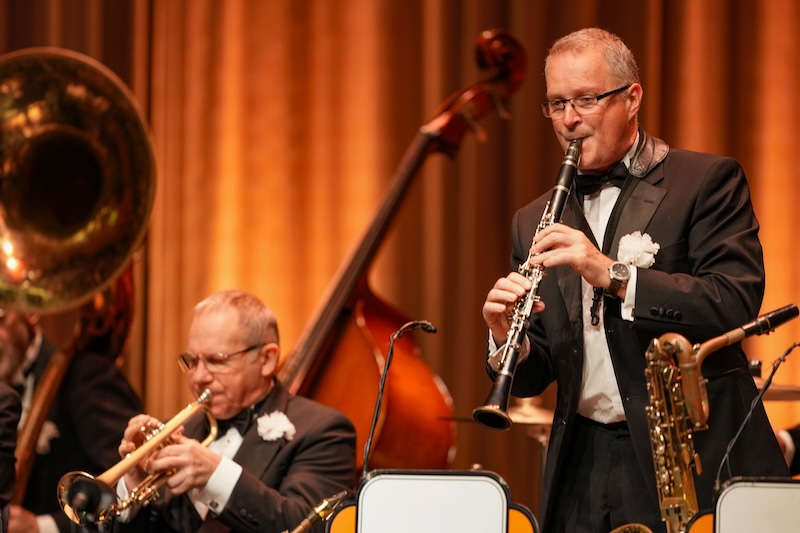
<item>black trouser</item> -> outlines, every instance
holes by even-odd
[[[573,438],[565,466],[555,488],[552,517],[546,527],[547,533],[608,533],[611,529],[627,523],[642,523],[655,532],[667,532],[661,519],[659,508],[646,484],[635,455],[629,431],[626,422],[603,424],[577,415],[573,432]]]

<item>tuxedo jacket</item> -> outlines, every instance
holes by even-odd
[[[276,533],[295,528],[316,504],[342,490],[352,488],[355,470],[355,431],[350,421],[338,411],[302,397],[292,395],[275,379],[274,385],[260,409],[258,417],[278,411],[285,414],[297,431],[292,439],[266,440],[259,435],[255,420],[245,433],[241,446],[233,460],[244,468],[225,507],[219,515],[209,514],[205,524],[186,495],[174,498],[165,505],[154,504],[140,511],[130,524],[119,524],[120,531],[175,531],[185,533],[199,531],[218,531]],[[204,417],[192,419],[186,426],[186,435],[202,440],[207,433],[207,423]],[[319,524],[313,531],[323,531]]]
[[[7,528],[7,506],[13,495],[15,476],[15,452],[17,437],[17,426],[20,418],[21,404],[19,396],[16,391],[5,383],[0,383],[0,532],[5,532]]]
[[[603,309],[605,333],[638,464],[651,489],[653,507],[658,513],[658,499],[645,408],[649,401],[645,381],[645,351],[651,340],[667,332],[681,333],[692,343],[704,341],[751,321],[760,309],[764,286],[762,251],[746,178],[740,165],[733,159],[669,148],[665,143],[642,132],[629,168],[631,173],[612,212],[604,239],[604,254],[615,259],[621,237],[636,231],[649,234],[660,247],[650,268],[637,268],[633,322],[620,318],[620,300],[605,295]],[[545,529],[552,509],[554,488],[570,466],[568,451],[579,397],[584,356],[580,275],[566,265],[548,269],[538,289],[546,309],[534,317],[528,331],[532,351],[516,372],[512,394],[525,397],[541,393],[552,381],[558,382],[557,401],[545,469],[541,510]],[[706,378],[710,407],[709,430],[694,433],[694,442],[702,462],[702,474],[695,479],[700,508],[712,508],[712,487],[724,450],[743,419],[757,390],[747,370],[746,356],[738,344],[717,351],[706,359],[701,370]],[[732,452],[730,463],[733,475],[786,475],[787,470],[764,410],[760,404]],[[525,260],[550,192],[516,212],[513,221],[513,269]],[[573,188],[561,219],[564,224],[581,230],[595,242]]]
[[[50,414],[40,435],[40,441],[46,441],[48,450],[39,449],[34,460],[22,506],[36,514],[52,514],[61,532],[78,530],[60,509],[56,494],[57,484],[63,474],[72,471],[84,471],[96,476],[119,461],[118,446],[130,418],[142,412],[141,402],[110,356],[89,352],[83,352],[75,355],[61,383]],[[44,341],[31,370],[35,377],[34,390],[53,353],[53,348]],[[51,432],[47,427],[56,429],[57,435]]]

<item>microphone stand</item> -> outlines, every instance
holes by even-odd
[[[381,407],[384,388],[390,365],[394,348],[395,341],[408,331],[416,329],[421,329],[428,333],[436,333],[436,328],[430,322],[423,320],[414,321],[408,322],[402,326],[391,335],[390,342],[382,374],[379,382],[376,403],[371,424],[363,453],[363,465],[361,478],[363,480],[367,473],[368,469],[368,459]]]
[[[730,454],[734,446],[750,419],[756,407],[761,401],[765,393],[771,384],[774,376],[778,368],[786,359],[789,354],[796,348],[800,346],[800,342],[793,342],[786,350],[783,354],[772,363],[772,369],[762,388],[752,402],[746,415],[733,438],[729,442],[716,474],[714,486],[714,492],[718,494],[720,489],[720,481],[723,465],[727,466],[728,478],[732,478],[732,473],[729,460]]]

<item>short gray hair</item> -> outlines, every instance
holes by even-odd
[[[549,50],[545,62],[545,74],[547,71],[551,57],[567,52],[579,52],[588,49],[598,49],[602,52],[611,73],[620,83],[627,84],[640,82],[638,65],[632,53],[625,43],[616,35],[600,28],[585,28],[569,34],[557,40]]]
[[[224,290],[212,294],[194,306],[194,312],[195,316],[211,311],[215,311],[227,309],[234,309],[238,314],[244,335],[248,344],[269,343],[279,343],[279,335],[277,321],[272,311],[257,297],[247,292],[240,290]]]

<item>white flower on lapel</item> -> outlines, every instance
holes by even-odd
[[[654,264],[655,260],[655,254],[660,250],[660,245],[654,242],[649,234],[646,233],[642,234],[639,230],[622,237],[619,242],[618,261],[623,263],[642,268],[648,268]]]
[[[45,455],[50,453],[51,449],[50,443],[52,439],[60,437],[60,433],[56,425],[52,421],[48,420],[43,423],[43,424],[38,437],[36,447],[36,452],[40,455]]]
[[[284,438],[288,441],[292,440],[295,435],[296,431],[295,427],[284,413],[280,411],[274,411],[271,413],[260,416],[257,420],[257,430],[262,439],[266,441],[272,441]]]

